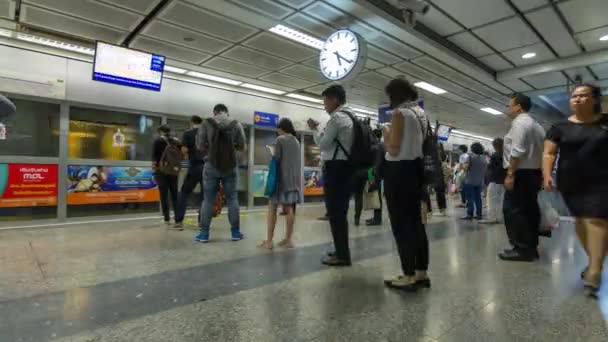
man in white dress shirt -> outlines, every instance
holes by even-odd
[[[531,101],[528,96],[521,94],[514,94],[510,100],[508,114],[513,121],[509,133],[505,136],[504,143],[503,165],[507,171],[505,182],[506,190],[503,207],[504,218],[507,234],[513,249],[507,249],[498,255],[502,260],[513,261],[535,261],[538,257],[539,229],[541,217],[537,197],[542,185],[542,159],[545,134],[544,130],[528,113],[531,107]]]

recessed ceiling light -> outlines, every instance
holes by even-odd
[[[414,83],[414,86],[428,91],[435,94],[442,94],[447,93],[447,91],[430,84],[425,82],[416,82],[418,83]]]
[[[194,71],[190,71],[186,74],[195,77],[204,79],[218,82],[233,85],[240,85],[242,82],[237,81],[230,79],[225,78],[207,74],[202,73]]]
[[[285,26],[279,24],[269,29],[269,31],[295,41],[309,46],[317,49],[321,50],[325,42],[314,37],[304,33]]]
[[[601,37],[598,39],[601,41],[608,41],[608,35],[605,35]]]
[[[503,113],[495,109],[487,107],[488,108],[481,108],[482,111],[495,115],[502,115]]]
[[[526,53],[523,55],[522,56],[523,59],[527,59],[534,58],[536,55],[536,53],[530,52],[531,53]]]
[[[61,49],[90,55],[94,55],[95,51],[94,49],[76,45],[44,38],[21,33],[18,33],[16,38],[19,40],[26,41],[37,44],[42,45],[48,46]]]
[[[302,95],[298,94],[296,94],[290,93],[292,94],[288,94],[285,96],[292,98],[306,101],[311,102],[318,103],[322,103],[324,102],[320,99]]]
[[[191,37],[185,37],[182,39],[186,42],[191,42],[195,41],[195,38]]]
[[[352,108],[355,112],[364,113],[362,114],[376,115],[379,113],[365,109],[353,107]]]
[[[283,91],[271,88],[265,87],[247,83],[244,83],[240,86],[247,88],[264,92],[266,92],[274,94],[281,95],[285,94],[285,91]]]
[[[179,74],[183,74],[187,72],[187,70],[180,68],[167,65],[165,65],[164,70],[165,71]]]

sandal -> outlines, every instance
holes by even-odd
[[[271,241],[263,240],[257,247],[266,249],[271,250],[273,249],[273,243]]]
[[[295,247],[296,246],[292,242],[285,239],[283,240],[282,240],[277,244],[278,246],[290,249]]]

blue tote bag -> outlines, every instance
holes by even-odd
[[[273,157],[269,165],[267,178],[266,183],[265,191],[264,195],[269,198],[273,196],[276,192],[278,187],[278,175],[279,169],[278,171],[279,165],[278,160]]]

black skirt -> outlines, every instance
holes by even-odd
[[[599,189],[597,190],[590,189],[576,192],[562,192],[562,195],[567,206],[572,216],[576,217],[608,219],[608,192]]]

